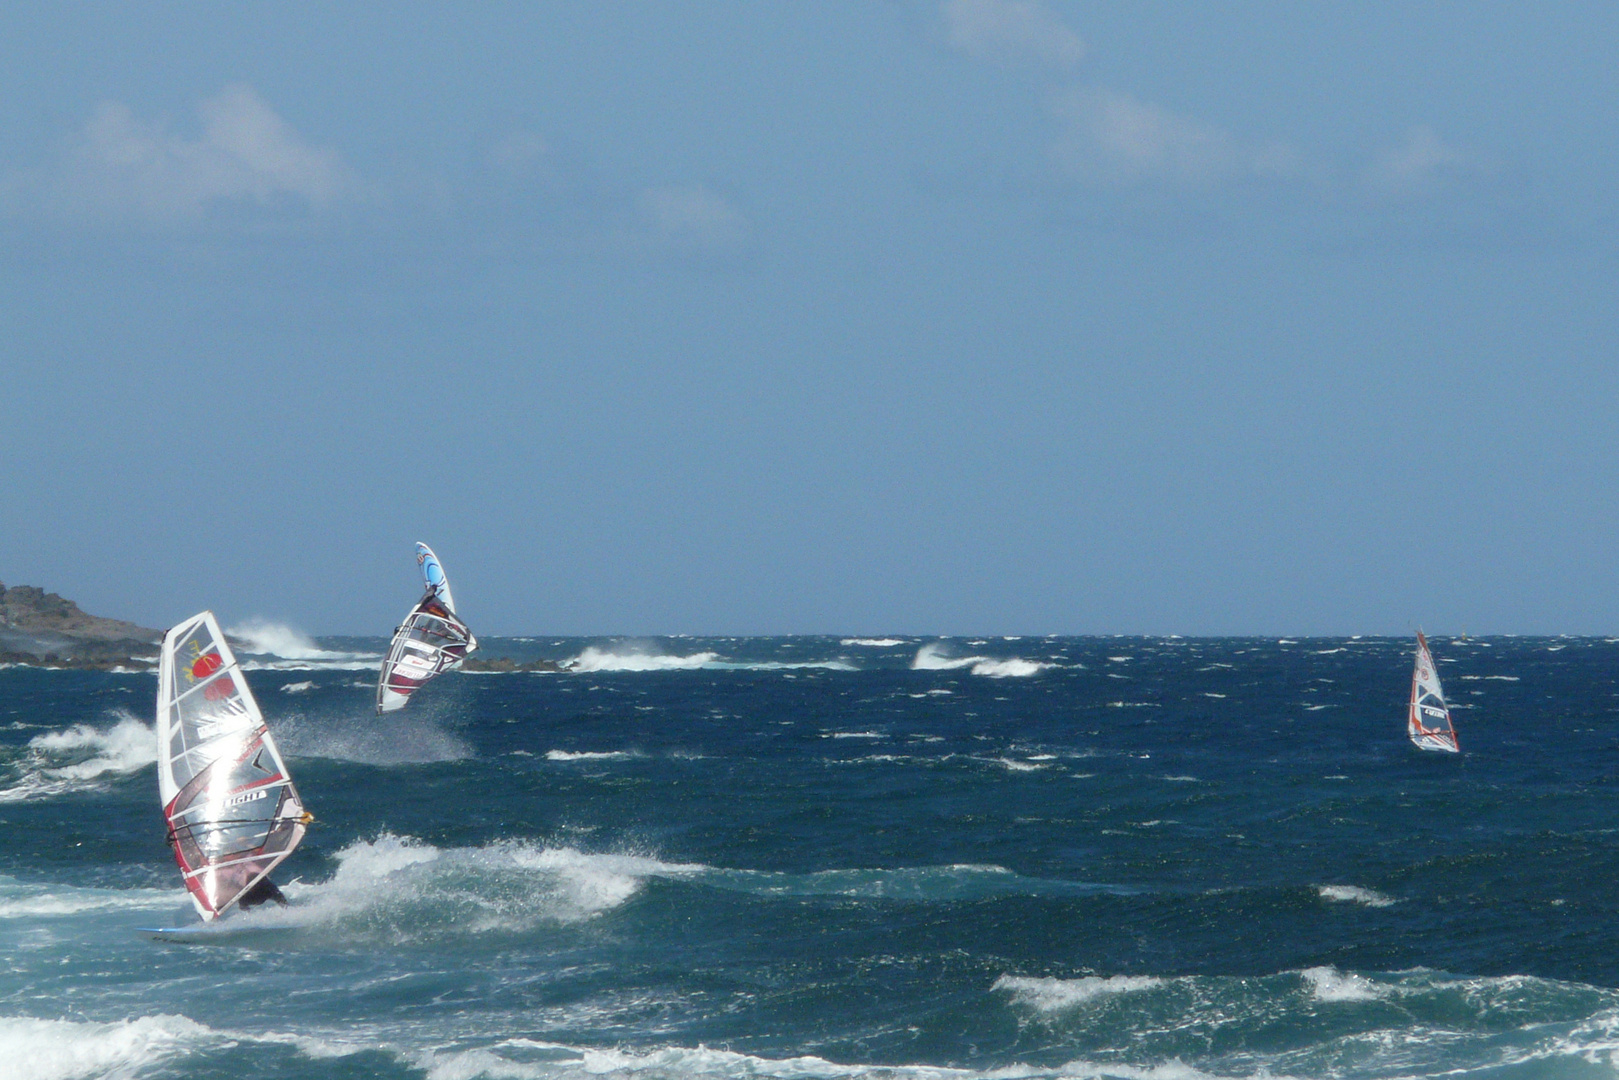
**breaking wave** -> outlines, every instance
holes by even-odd
[[[971,674],[995,678],[1032,676],[1055,665],[1019,658],[996,658],[981,656],[953,657],[947,655],[941,643],[929,643],[919,649],[912,663],[912,670],[946,670],[969,669]]]
[[[1000,866],[972,864],[889,869],[835,869],[804,873],[720,868],[694,863],[677,863],[637,854],[584,852],[572,847],[551,847],[523,841],[498,841],[476,848],[442,848],[415,838],[384,833],[373,840],[353,842],[334,855],[339,867],[329,880],[316,883],[292,882],[282,887],[292,905],[284,909],[254,909],[194,933],[193,940],[231,941],[270,930],[292,929],[315,936],[396,944],[474,934],[519,934],[546,926],[563,927],[592,920],[625,904],[651,879],[685,881],[720,890],[769,898],[821,896],[904,902],[941,903],[1020,895],[1088,895],[1134,891],[1111,886],[1027,878]]]
[[[1052,1012],[1067,1009],[1103,996],[1123,994],[1163,986],[1164,979],[1147,976],[1084,977],[1077,979],[1025,978],[1002,975],[991,989],[1010,993],[1014,1003],[1043,1012]]]
[[[321,669],[356,670],[376,665],[382,657],[378,653],[338,651],[321,648],[311,637],[295,628],[261,619],[252,619],[225,629],[246,670],[298,670]]]
[[[891,638],[847,638],[841,639],[840,644],[845,647],[852,646],[880,648],[889,648],[901,645],[905,643],[903,639]]]
[[[739,661],[727,659],[712,650],[685,655],[670,655],[639,647],[603,648],[589,646],[576,656],[560,665],[566,670],[582,673],[683,671],[698,670],[790,671],[804,669],[818,669],[844,671],[859,670],[845,659],[818,661]]]
[[[520,841],[499,841],[477,848],[440,848],[424,841],[385,833],[373,840],[353,842],[335,854],[338,871],[321,883],[292,882],[282,887],[293,905],[284,909],[247,912],[220,925],[220,935],[231,936],[285,926],[345,938],[396,943],[469,934],[519,933],[546,925],[561,926],[589,920],[619,906],[636,894],[649,877],[690,877],[707,869],[699,865],[670,864],[645,856],[585,853],[569,847],[553,848]]]
[[[156,762],[157,752],[155,729],[124,710],[117,710],[118,722],[108,729],[83,724],[36,736],[29,741],[22,757],[3,770],[11,774],[0,789],[0,802],[16,802],[36,798],[44,798],[100,786],[108,780],[139,770]]]
[[[718,660],[718,653],[706,651],[685,656],[674,656],[639,650],[620,652],[590,646],[563,665],[567,669],[583,673],[596,672],[638,672],[698,669]]]
[[[1323,885],[1318,887],[1318,895],[1323,899],[1336,902],[1351,902],[1374,908],[1385,908],[1393,905],[1398,901],[1371,889],[1350,885]]]

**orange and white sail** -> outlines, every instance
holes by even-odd
[[[1438,672],[1424,635],[1419,631],[1417,637],[1417,645],[1408,715],[1408,732],[1411,740],[1419,749],[1457,753],[1459,748],[1449,709],[1444,699]]]

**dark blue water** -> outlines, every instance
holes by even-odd
[[[1403,738],[1412,643],[1404,640],[1052,639],[861,642],[833,638],[487,641],[486,653],[579,661],[573,673],[447,674],[394,717],[372,716],[375,641],[329,641],[251,658],[249,678],[317,825],[279,873],[292,907],[231,917],[188,945],[152,941],[137,928],[196,923],[163,840],[153,763],[152,675],[0,669],[0,1077],[84,1077],[843,1077],[1612,1076],[1619,1039],[1619,680],[1619,643],[1593,639],[1435,640],[1464,754],[1421,754]]]

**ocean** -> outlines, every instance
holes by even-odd
[[[277,874],[291,906],[234,915],[184,944],[153,940],[140,929],[198,923],[166,846],[156,793],[152,674],[0,669],[0,1076],[12,1080],[100,1078],[522,1078],[1019,1080],[1032,1077],[1534,1077],[1613,1077],[1619,1048],[1619,641],[1584,638],[1433,639],[1463,753],[1419,753],[1404,737],[1413,639],[935,638],[491,639],[485,654],[576,661],[575,671],[443,675],[390,717],[372,714],[379,639],[309,639],[261,630],[247,675],[316,825]]]

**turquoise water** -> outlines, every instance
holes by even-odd
[[[377,640],[337,639],[248,657],[249,678],[318,825],[278,874],[292,906],[235,916],[184,944],[150,940],[138,928],[196,923],[165,845],[156,796],[151,675],[0,669],[0,1077],[781,1077],[1196,1077],[1612,1076],[1619,1031],[1618,643],[1594,639],[1435,640],[1464,754],[1419,754],[1403,738],[1409,640],[680,638],[640,642],[547,638],[486,641],[489,654],[579,661],[573,673],[447,674],[392,717],[371,714]]]

